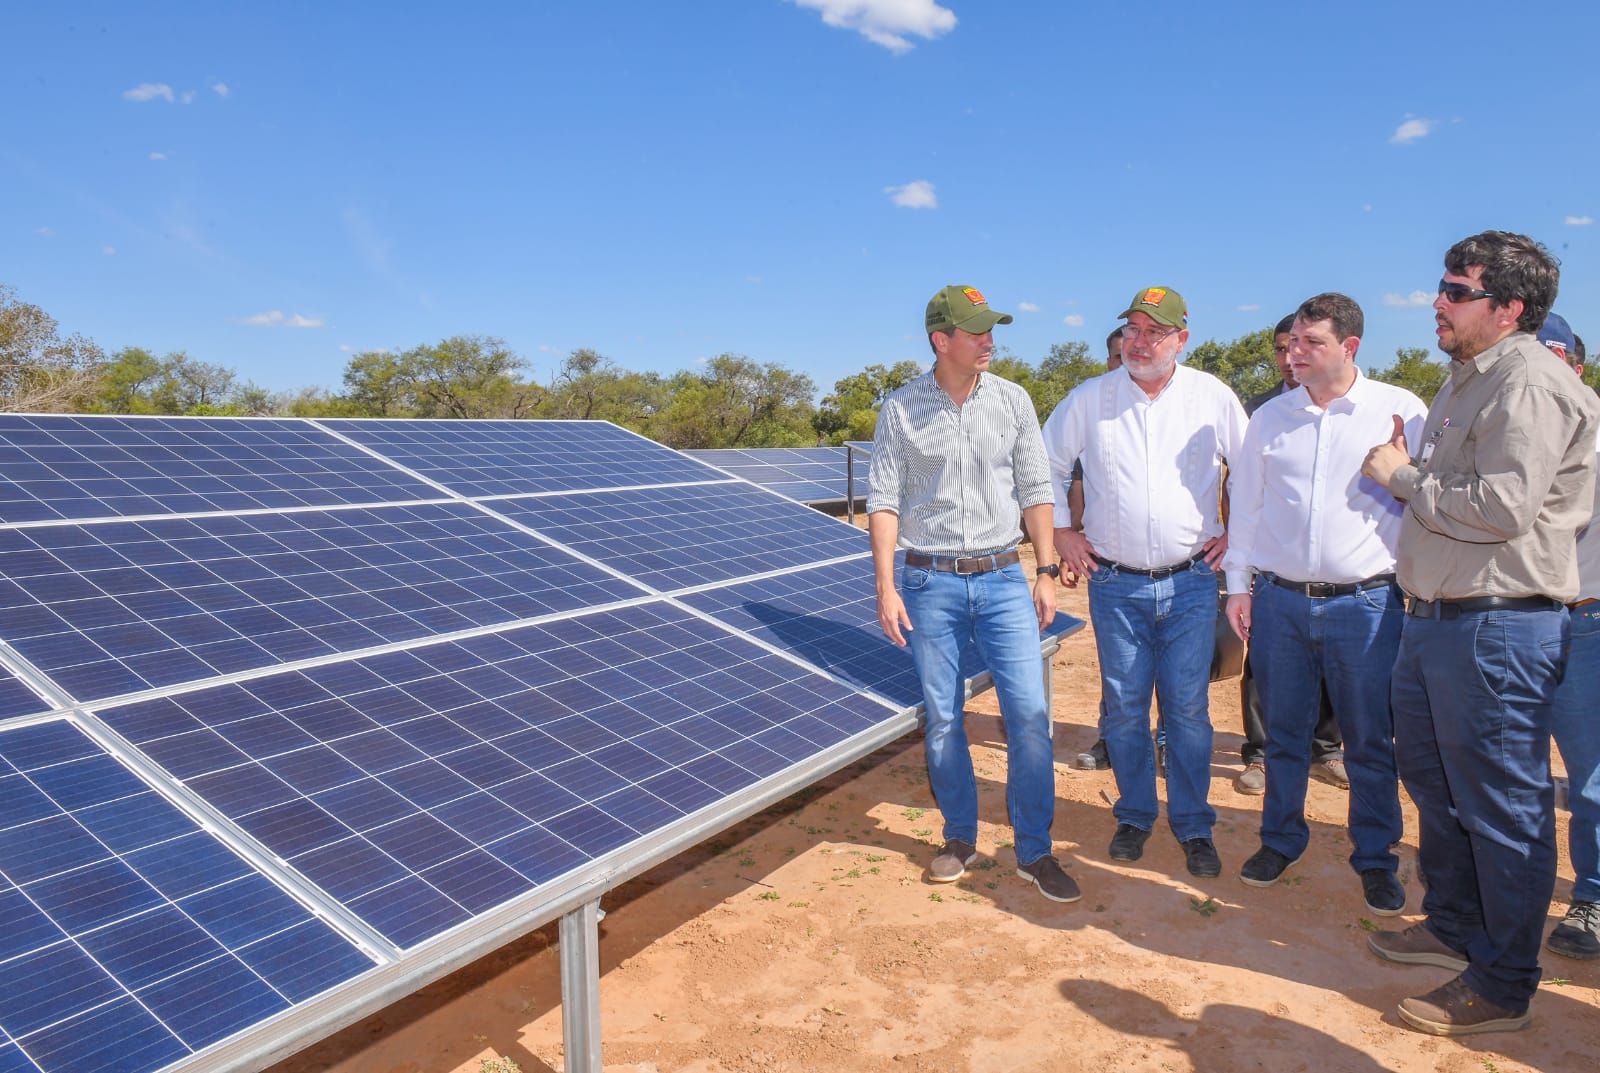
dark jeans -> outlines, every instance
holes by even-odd
[[[1446,619],[1406,618],[1391,685],[1399,773],[1418,810],[1419,856],[1427,887],[1422,905],[1430,930],[1471,961],[1463,979],[1478,995],[1519,1012],[1526,1008],[1540,978],[1539,953],[1556,874],[1557,858],[1550,752],[1553,700],[1565,670],[1569,625],[1566,609],[1547,611],[1490,611]]]
[[[1246,652],[1240,687],[1245,740],[1240,749],[1241,759],[1246,765],[1265,762],[1266,735],[1262,700],[1251,660],[1252,645]],[[1320,706],[1312,737],[1312,761],[1319,762],[1343,759],[1343,742],[1340,730],[1334,715],[1325,683],[1320,694]]]

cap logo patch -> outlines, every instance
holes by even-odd
[[[1155,306],[1159,306],[1166,298],[1168,292],[1163,288],[1157,287],[1153,287],[1148,289],[1140,300],[1140,304]]]
[[[974,306],[987,304],[985,297],[976,288],[967,287],[962,289],[963,293]]]

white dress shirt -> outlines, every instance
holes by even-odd
[[[1223,562],[1230,594],[1249,593],[1251,572],[1268,572],[1296,582],[1351,583],[1394,570],[1404,505],[1360,470],[1370,448],[1393,438],[1393,414],[1404,420],[1408,444],[1417,449],[1428,408],[1409,390],[1366,378],[1357,368],[1357,378],[1347,393],[1322,409],[1313,402],[1304,386],[1265,403],[1250,420],[1238,462],[1230,468],[1229,548]]]
[[[1061,402],[1045,423],[1044,436],[1056,493],[1054,519],[1056,528],[1070,528],[1071,520],[1065,492],[1075,460],[1082,459],[1084,487],[1083,532],[1097,556],[1147,570],[1183,562],[1224,531],[1219,512],[1221,462],[1237,456],[1247,423],[1243,408],[1231,390],[1215,376],[1180,364],[1161,393],[1151,400],[1123,367],[1082,383]]]

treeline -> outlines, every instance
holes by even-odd
[[[376,351],[353,355],[344,368],[340,390],[312,387],[290,392],[270,392],[223,365],[197,360],[180,351],[159,357],[144,348],[127,347],[108,355],[83,336],[61,337],[56,321],[0,284],[0,409],[12,411],[231,416],[599,419],[610,421],[674,448],[799,446],[871,439],[880,406],[889,393],[921,374],[918,363],[875,364],[842,379],[817,403],[817,384],[806,374],[732,353],[710,358],[701,369],[666,375],[626,370],[589,348],[573,351],[543,384],[533,379],[531,365],[494,336],[460,335],[400,352]],[[999,347],[991,369],[1027,388],[1042,419],[1075,385],[1107,368],[1084,342],[1056,343],[1036,365]],[[1206,341],[1190,349],[1185,362],[1219,376],[1245,399],[1277,382],[1270,327],[1229,342]],[[1402,348],[1393,365],[1372,373],[1430,400],[1446,376],[1446,367],[1421,348]]]

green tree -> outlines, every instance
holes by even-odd
[[[352,356],[347,363],[342,377],[344,388],[342,397],[358,415],[376,417],[406,417],[415,413],[414,378],[406,361],[399,355],[386,351],[365,351]]]
[[[1409,390],[1429,405],[1449,375],[1448,365],[1431,357],[1427,349],[1419,347],[1397,349],[1395,363],[1389,367],[1373,370],[1370,374],[1373,379],[1397,385]]]
[[[114,353],[102,367],[93,397],[85,407],[91,412],[127,414],[156,412],[150,393],[162,375],[163,362],[149,351],[139,347],[126,347]]]
[[[824,398],[813,419],[813,425],[819,435],[836,445],[847,440],[870,440],[874,433],[878,411],[889,394],[913,380],[922,373],[920,367],[913,361],[903,360],[890,367],[879,364],[870,365],[861,371],[837,381],[833,392]]]
[[[34,305],[16,300],[15,289],[0,283],[0,410],[46,412],[58,412],[78,410],[93,394],[104,352],[90,340],[78,335],[61,338],[56,321]]]
[[[1053,344],[1048,354],[1042,361],[1029,389],[1041,421],[1047,418],[1072,389],[1088,379],[1104,374],[1107,370],[1106,363],[1093,359],[1089,344],[1081,341]]]
[[[150,389],[150,399],[154,412],[173,415],[208,413],[229,403],[236,377],[233,370],[218,364],[193,359],[183,352],[174,352],[163,360],[159,374]]]
[[[775,363],[760,364],[743,355],[723,354],[709,360],[704,373],[681,372],[668,381],[668,399],[663,410],[651,421],[647,434],[661,443],[680,449],[727,447],[803,446],[816,440],[812,428],[814,383],[805,374],[798,374]]]
[[[529,416],[543,395],[536,387],[519,381],[516,376],[527,364],[496,337],[468,335],[448,337],[437,344],[416,347],[400,356],[403,374],[410,377],[418,416],[460,418],[516,418]]]
[[[1273,350],[1273,332],[1270,326],[1227,343],[1208,340],[1189,351],[1185,364],[1212,374],[1227,383],[1241,399],[1247,399],[1280,383],[1280,377]]]

